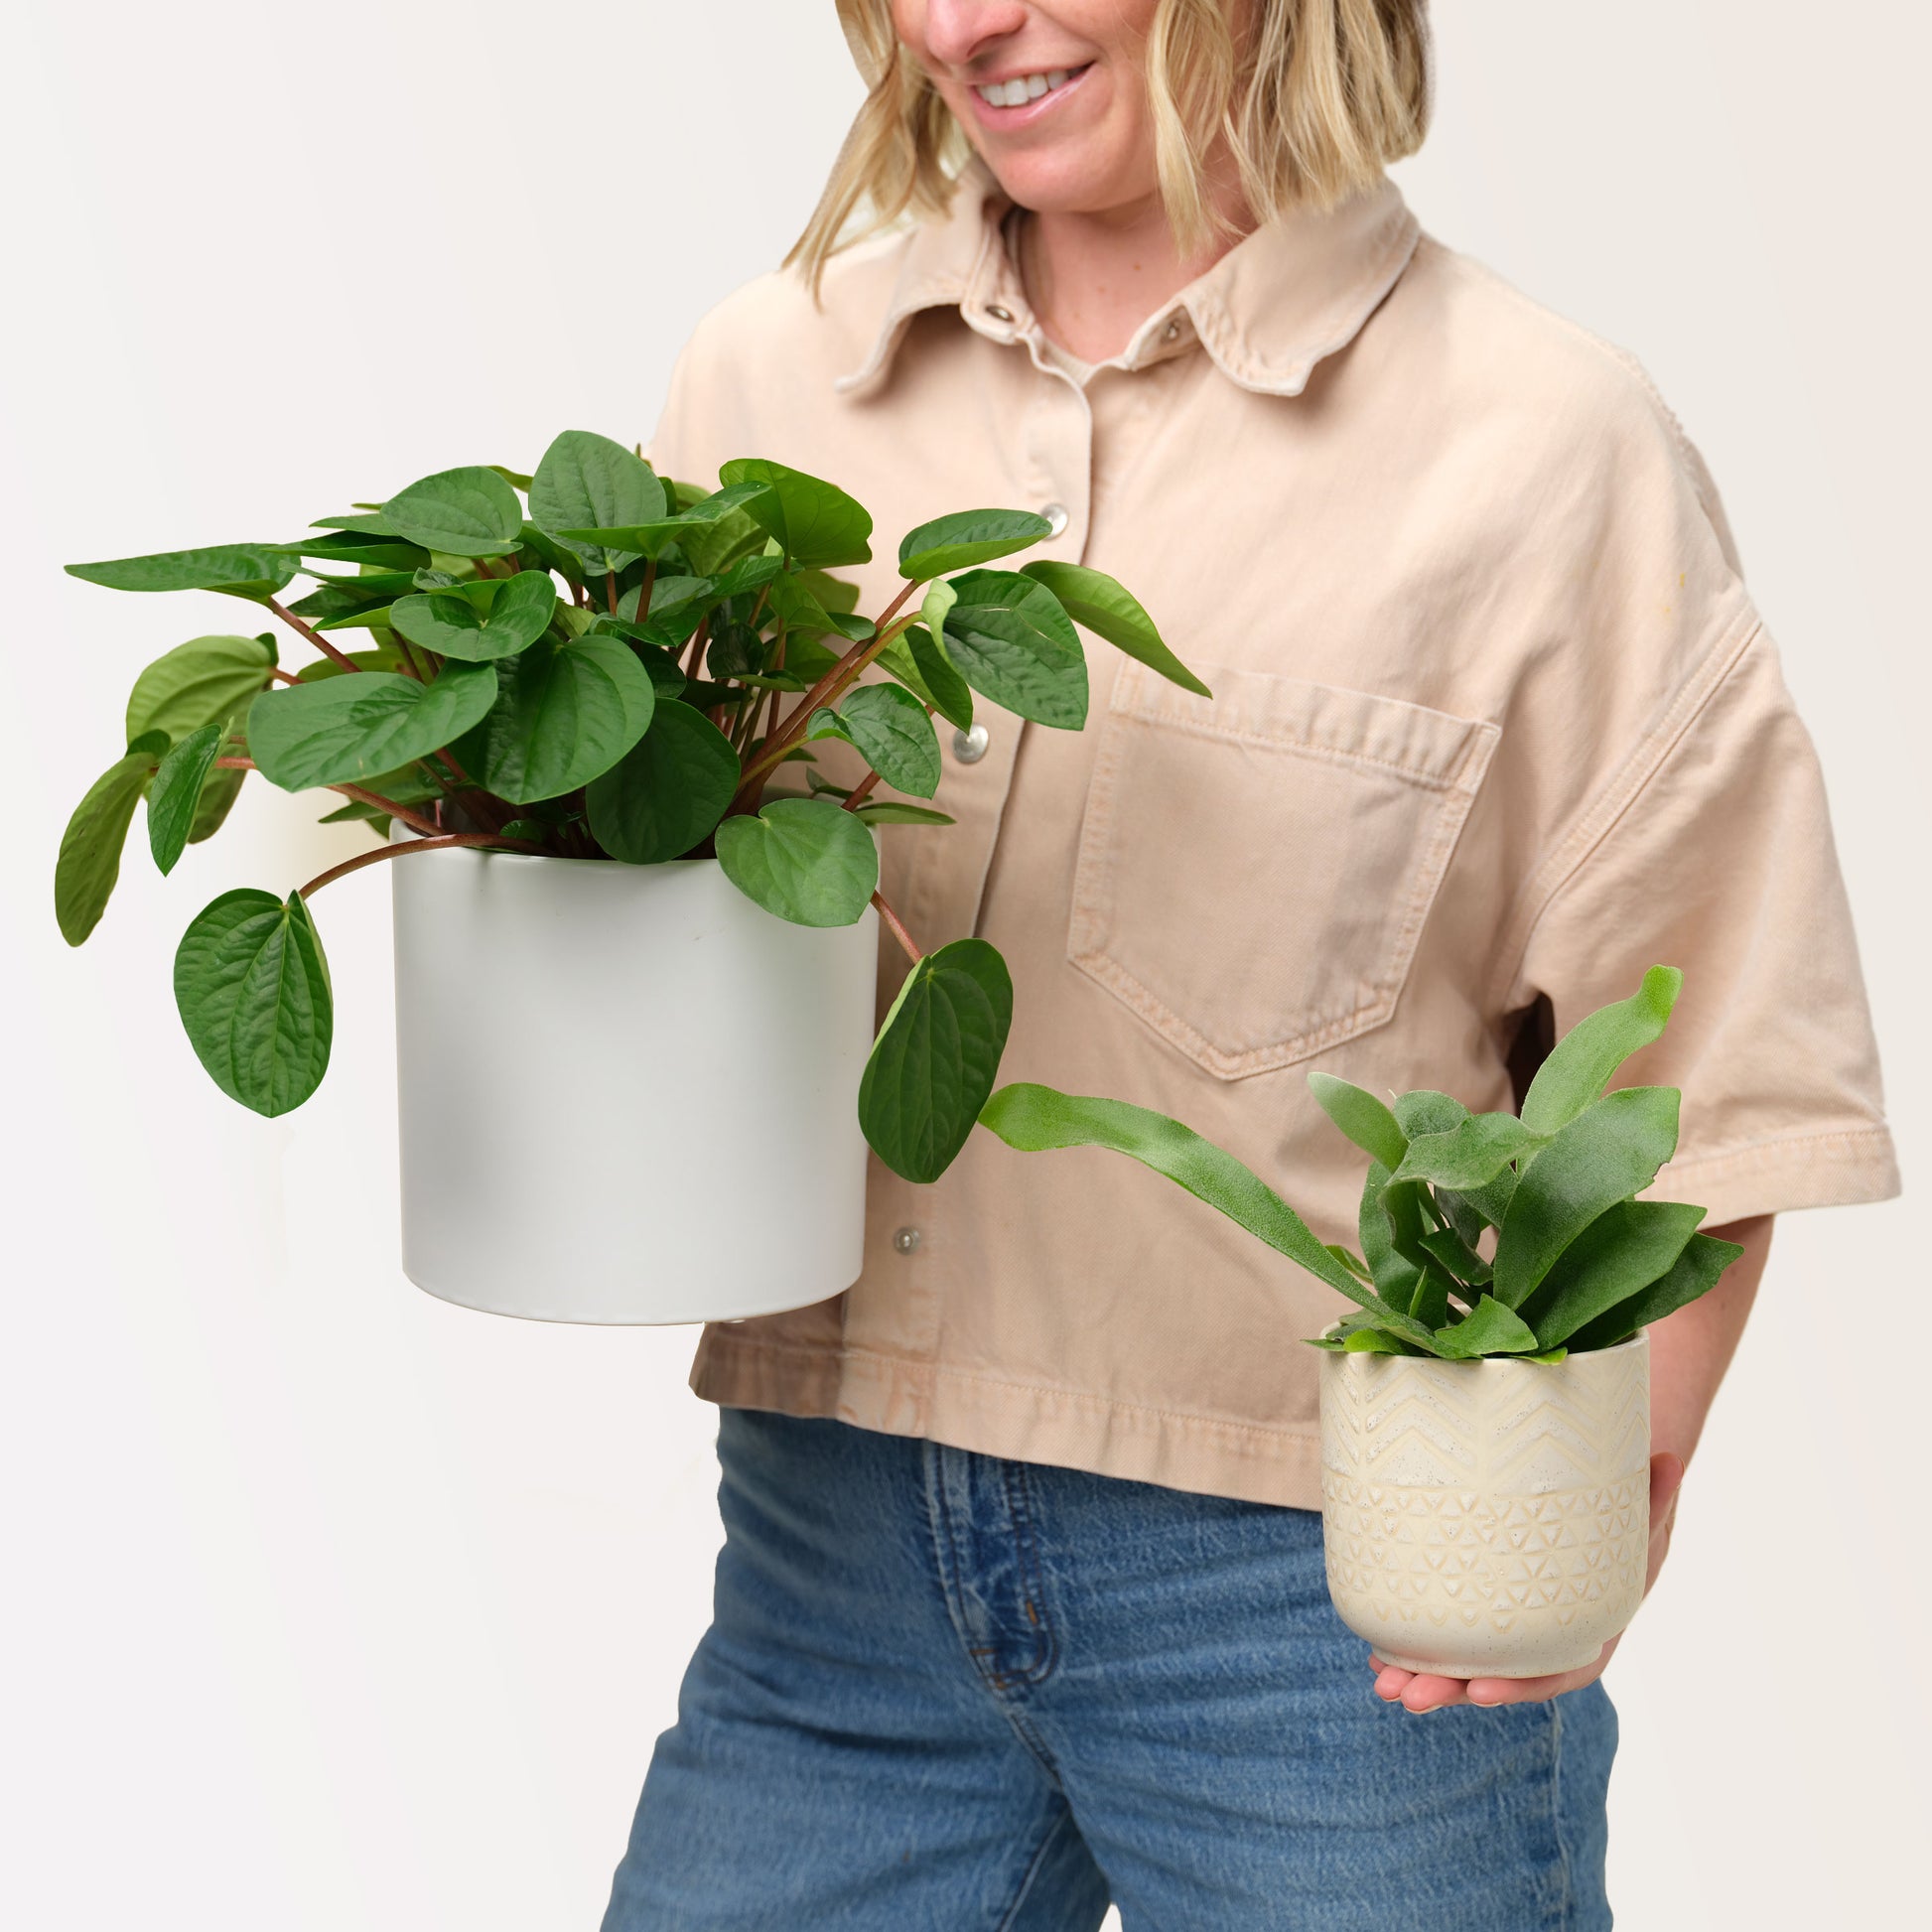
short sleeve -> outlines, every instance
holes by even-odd
[[[1657,1194],[1706,1204],[1710,1225],[1792,1208],[1883,1199],[1899,1191],[1895,1156],[1884,1120],[1878,1058],[1818,758],[1785,688],[1774,643],[1755,625],[1649,773],[1549,897],[1528,936],[1510,1004],[1549,998],[1559,1035],[1593,1009],[1630,993],[1649,964],[1679,966],[1686,980],[1665,1038],[1626,1065],[1618,1082],[1679,1085],[1685,1099],[1679,1155],[1658,1180]]]

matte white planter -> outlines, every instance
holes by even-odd
[[[841,1293],[861,1272],[866,1147],[856,1119],[856,1095],[874,1032],[877,913],[846,929],[805,929],[770,916],[739,894],[713,860],[641,866],[454,849],[401,858],[393,866],[404,1272],[431,1295],[483,1311],[542,1319],[607,1323],[667,1323],[734,1318],[808,1305]]]
[[[1583,1668],[1628,1623],[1642,1600],[1648,1542],[1649,1344],[1641,1335],[1612,1349],[1585,1352],[1552,1365],[1494,1359],[1460,1363],[1402,1356],[1324,1353],[1320,1361],[1324,1546],[1330,1594],[1342,1619],[1389,1664],[1458,1676],[1531,1677]]]

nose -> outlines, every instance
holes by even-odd
[[[1026,24],[1031,10],[1024,0],[927,0],[924,40],[929,57],[953,69],[964,69],[991,50],[996,43],[1020,31]]]

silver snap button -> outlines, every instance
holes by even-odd
[[[898,1254],[908,1256],[915,1252],[920,1243],[921,1236],[919,1228],[907,1226],[899,1228],[894,1235],[894,1247]]]
[[[1068,511],[1062,503],[1050,502],[1043,505],[1039,512],[1048,523],[1051,536],[1056,537],[1062,533],[1068,523]]]
[[[1014,314],[1004,306],[996,305],[989,305],[987,311],[990,317],[1002,323],[1011,325],[1014,321]]]
[[[1181,333],[1181,323],[1179,318],[1175,317],[1169,322],[1164,332],[1164,340],[1169,343],[1173,343],[1178,340]]]
[[[985,724],[976,723],[968,730],[956,730],[953,737],[953,749],[955,757],[960,762],[969,764],[978,762],[985,756],[990,744],[990,735]]]

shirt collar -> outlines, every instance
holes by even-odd
[[[1294,209],[1246,237],[1196,280],[1179,290],[1140,327],[1118,360],[1131,370],[1178,352],[1196,338],[1228,379],[1257,393],[1294,397],[1304,389],[1316,362],[1348,345],[1399,278],[1418,244],[1419,225],[1394,185],[1386,179],[1329,211]],[[840,394],[863,394],[885,379],[912,317],[930,308],[956,308],[965,324],[996,343],[1023,342],[1038,330],[1004,239],[1002,224],[1012,206],[983,165],[975,160],[961,176],[950,211],[917,225],[904,240],[898,273],[866,361],[835,383]]]

